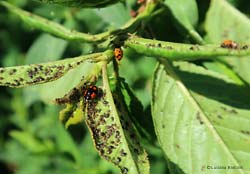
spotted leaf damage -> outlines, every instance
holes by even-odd
[[[70,58],[58,61],[38,64],[27,65],[11,67],[0,67],[0,86],[19,87],[44,83],[56,80],[61,77],[69,71],[75,68],[81,64],[85,61],[89,61],[90,58],[92,62],[93,61],[99,58],[102,59],[108,58],[104,55],[105,51],[104,53],[97,53],[84,56],[74,57],[76,58]]]

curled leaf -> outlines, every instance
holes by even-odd
[[[177,43],[160,41],[148,39],[139,38],[139,37],[132,36],[127,40],[125,42],[125,46],[131,48],[137,52],[148,56],[157,57],[162,57],[166,58],[170,60],[193,60],[209,58],[213,58],[216,56],[243,56],[250,55],[250,50],[247,44],[239,44],[239,49],[236,49],[222,48],[219,42],[219,44],[210,45],[212,44],[206,45],[199,45],[189,44]]]
[[[75,68],[85,61],[89,59],[93,60],[98,58],[103,59],[108,58],[101,53],[96,53],[89,55],[76,57],[74,58],[66,59],[59,61],[37,64],[18,66],[12,67],[0,68],[0,86],[18,87],[22,87],[30,85],[39,84],[56,80],[61,77],[65,74],[70,70]]]
[[[112,96],[107,77],[106,73],[103,69],[103,80],[104,88],[103,86],[102,96],[96,101],[91,101],[86,104],[87,109],[86,116],[86,122],[92,135],[96,149],[97,149],[102,157],[107,160],[119,167],[122,173],[135,174],[145,174],[149,173],[149,163],[147,158],[147,154],[140,144],[135,127],[134,127],[127,114],[124,106],[116,93]]]
[[[46,3],[57,4],[58,4],[71,7],[76,7],[89,8],[89,7],[93,8],[98,7],[98,8],[103,7],[114,4],[115,3],[119,2],[119,0],[101,0],[103,1],[97,0],[38,0],[38,1]]]

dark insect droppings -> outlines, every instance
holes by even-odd
[[[171,46],[167,46],[166,49],[171,50],[174,48]]]
[[[116,162],[116,163],[120,163],[121,162],[121,158],[119,157],[117,157]]]
[[[248,49],[248,46],[246,45],[245,44],[242,48],[243,50]]]
[[[9,73],[9,75],[11,75],[15,74],[17,70],[16,69],[12,69]]]
[[[121,157],[122,156],[126,156],[128,154],[122,149],[120,152]]]
[[[241,133],[245,134],[250,135],[250,131],[247,131],[241,130]]]
[[[197,117],[197,119],[201,125],[204,124],[204,123],[201,118],[200,115],[200,113],[198,111],[196,115]]]
[[[104,149],[100,149],[101,156],[102,155],[105,153]]]
[[[15,80],[17,79],[14,80],[16,84],[15,85],[19,86],[20,84],[19,80]]]
[[[31,78],[33,78],[34,74],[32,70],[29,70],[28,72],[28,76]]]
[[[108,104],[108,101],[104,100],[103,99],[103,104],[106,105]]]
[[[121,167],[121,172],[124,174],[128,173],[129,169],[128,171],[128,168],[124,167],[122,169]]]

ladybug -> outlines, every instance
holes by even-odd
[[[84,97],[85,101],[90,101],[94,99],[98,96],[98,88],[96,86],[92,85],[91,85],[87,87],[84,92]]]
[[[222,44],[221,45],[222,48],[238,49],[236,48],[238,48],[238,44],[235,42],[231,40],[224,40]]]
[[[115,48],[114,51],[115,58],[119,61],[121,60],[123,56],[123,52],[121,48]]]

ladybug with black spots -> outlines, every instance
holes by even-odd
[[[123,56],[123,52],[121,48],[119,47],[118,47],[114,49],[114,54],[115,58],[119,61],[121,60]]]
[[[96,99],[98,95],[98,88],[97,87],[93,85],[89,85],[84,91],[84,97],[85,101],[89,102],[90,101]]]
[[[231,40],[227,40],[229,39],[226,40],[225,39],[221,45],[222,48],[236,49],[238,48],[238,44],[235,42]]]

